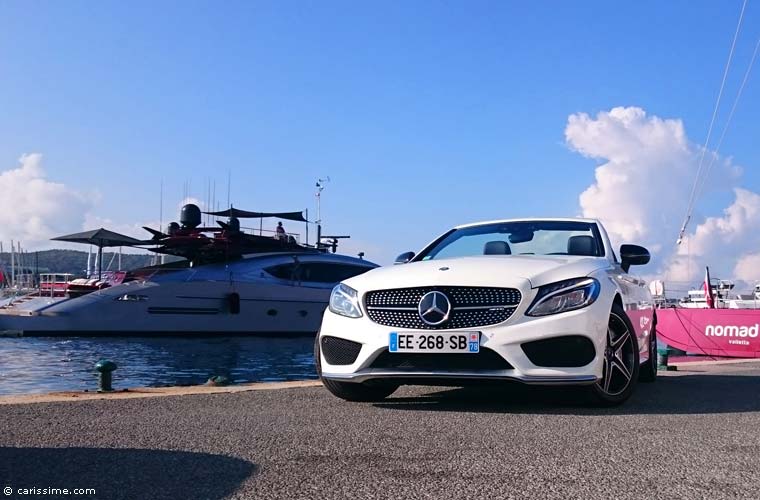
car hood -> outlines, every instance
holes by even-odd
[[[348,280],[346,284],[360,291],[387,288],[400,288],[420,286],[441,286],[450,285],[473,286],[497,286],[520,287],[526,285],[533,288],[557,281],[586,276],[599,269],[609,267],[609,261],[604,257],[498,255],[500,256],[477,256],[415,262],[399,265],[377,268]]]

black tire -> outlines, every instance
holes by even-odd
[[[633,392],[639,376],[639,353],[635,332],[623,308],[616,303],[612,308],[608,325],[607,341],[604,355],[604,367],[601,379],[589,388],[593,403],[600,406],[613,406],[621,404],[629,398]]]
[[[639,381],[646,383],[651,383],[656,381],[658,372],[657,367],[657,351],[656,328],[656,315],[653,319],[653,324],[652,326],[648,344],[648,351],[649,359],[640,366]]]
[[[374,402],[381,401],[390,395],[398,389],[399,385],[389,381],[379,380],[372,380],[361,383],[346,382],[327,379],[322,376],[320,347],[319,343],[320,337],[317,333],[314,348],[314,354],[316,370],[320,380],[324,386],[331,393],[335,396],[347,401],[358,402]]]

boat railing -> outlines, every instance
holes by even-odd
[[[47,296],[54,297],[64,295],[69,285],[74,278],[74,275],[70,273],[45,273],[40,274],[39,291],[39,296]]]
[[[278,234],[276,230],[272,230],[268,229],[247,227],[240,227],[245,232],[253,235],[264,236],[268,236],[278,240]],[[292,237],[297,244],[301,244],[301,238],[300,233],[284,232],[285,237]]]

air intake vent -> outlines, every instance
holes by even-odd
[[[326,361],[332,365],[349,365],[355,362],[361,349],[362,344],[344,339],[330,336],[323,336],[321,339],[321,351]]]
[[[534,365],[544,367],[581,367],[587,365],[594,359],[596,352],[593,342],[585,336],[574,335],[546,339],[524,343],[521,346],[527,357]]]
[[[391,353],[386,350],[379,355],[371,365],[371,368],[416,371],[446,371],[450,372],[465,371],[504,370],[513,369],[513,366],[493,350],[481,347],[480,352],[475,354],[457,353],[437,353],[433,354],[421,353]]]

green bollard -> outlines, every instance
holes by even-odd
[[[679,356],[685,354],[685,352],[677,349],[675,349],[668,347],[667,351],[668,355],[668,359],[674,355]],[[670,364],[669,362],[666,368],[667,371],[677,371],[678,367]]]
[[[657,350],[657,370],[668,370],[668,364],[669,352],[667,348],[661,348]]]
[[[678,366],[673,366],[669,365],[669,358],[673,352],[670,348],[662,348],[657,350],[657,366],[658,370],[671,371],[676,371]]]
[[[95,364],[95,370],[99,372],[99,381],[98,392],[113,392],[112,383],[112,373],[118,366],[110,360],[102,359]]]

